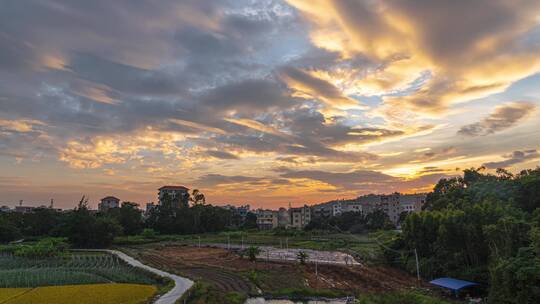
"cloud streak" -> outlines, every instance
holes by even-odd
[[[490,115],[479,122],[463,126],[459,129],[458,134],[468,136],[483,136],[499,132],[512,127],[516,125],[531,115],[536,106],[528,102],[513,102],[497,107]]]

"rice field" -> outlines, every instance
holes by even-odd
[[[33,288],[0,288],[0,303],[5,304],[46,304],[50,303],[61,304],[71,304],[75,303],[82,304],[115,304],[119,303],[126,304],[134,304],[147,303],[148,299],[154,295],[157,291],[156,286],[135,284],[92,284],[90,285],[76,285],[52,286]]]
[[[10,254],[0,254],[0,288],[16,288],[63,285],[109,283],[126,283],[158,285],[162,282],[160,278],[141,269],[129,265],[124,262],[114,255],[98,253],[87,254],[85,253],[75,253],[62,257],[58,257],[42,259],[31,259],[14,256]]]

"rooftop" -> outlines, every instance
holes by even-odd
[[[189,188],[182,186],[164,186],[158,189],[159,190],[187,190],[185,191],[189,190]]]
[[[102,201],[105,200],[112,200],[110,199],[114,200],[118,200],[119,201],[120,199],[113,196],[109,196],[105,197],[101,199]]]

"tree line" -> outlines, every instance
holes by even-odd
[[[151,210],[146,219],[136,203],[128,202],[123,202],[121,207],[98,212],[89,209],[87,199],[83,196],[74,209],[66,211],[59,211],[49,208],[37,208],[28,213],[0,213],[0,243],[6,243],[24,238],[63,237],[72,245],[79,248],[101,248],[110,246],[116,236],[141,234],[145,229],[148,234],[189,234],[222,231],[228,229],[244,229],[256,228],[256,216],[251,213],[244,218],[226,209],[205,203],[204,195],[198,191],[194,191],[188,198],[173,198],[166,195],[162,199],[162,203]]]
[[[402,225],[402,234],[392,241],[385,253],[389,262],[395,263],[411,272],[415,272],[414,258],[409,253],[413,250],[417,250],[420,260],[420,271],[424,278],[430,279],[441,276],[446,276],[475,281],[489,286],[489,303],[540,303],[540,168],[525,170],[515,175],[503,169],[498,169],[495,175],[484,172],[484,168],[463,170],[463,177],[441,179],[427,196],[424,210],[420,213],[407,215]]]

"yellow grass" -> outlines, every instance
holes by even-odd
[[[154,295],[157,290],[155,286],[150,285],[130,284],[91,284],[87,285],[76,285],[56,286],[40,287],[29,290],[28,288],[0,288],[0,304],[47,304],[51,303],[60,304],[71,304],[75,303],[82,304],[133,304],[146,303],[147,300]]]
[[[29,288],[0,288],[0,304],[2,304],[9,299],[10,299],[31,289]]]

